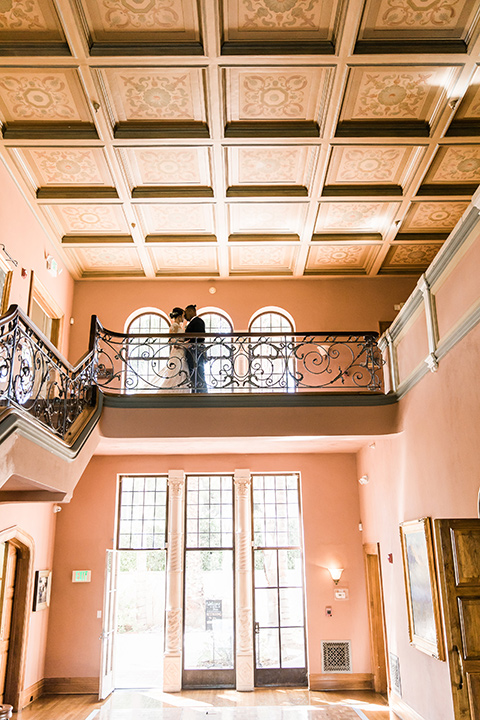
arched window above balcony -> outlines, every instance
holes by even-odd
[[[262,308],[255,313],[250,320],[249,325],[249,332],[264,332],[268,333],[281,332],[295,332],[295,324],[292,316],[286,311],[279,307],[271,306]]]
[[[207,333],[224,334],[233,333],[233,322],[230,316],[224,311],[216,307],[203,307],[196,314],[204,320],[206,328],[205,332]]]
[[[166,314],[155,308],[142,308],[128,317],[124,328],[129,335],[142,335],[146,337],[128,339],[125,382],[126,393],[151,392],[156,392],[164,380],[164,371],[169,355],[169,347],[167,339],[157,338],[149,338],[150,335],[165,334],[169,332],[170,323]]]
[[[155,308],[141,308],[143,309],[137,310],[128,317],[125,324],[125,332],[132,334],[144,333],[149,334],[168,333],[170,325],[167,315],[162,311]]]

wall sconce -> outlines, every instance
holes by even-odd
[[[337,585],[342,575],[344,569],[342,568],[328,568],[328,570],[335,585]]]
[[[361,485],[365,485],[368,484],[369,480],[369,476],[365,474],[366,475],[361,476],[358,481]]]

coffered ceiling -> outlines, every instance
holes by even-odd
[[[0,5],[0,152],[76,278],[195,276],[399,275],[420,273],[427,267],[461,216],[480,181],[480,2],[474,0],[81,0],[1,0]]]

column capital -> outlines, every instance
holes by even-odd
[[[181,496],[185,485],[185,472],[177,470],[168,470],[168,486],[174,496],[177,497]]]

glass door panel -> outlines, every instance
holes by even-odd
[[[183,688],[204,687],[235,687],[234,649],[234,584],[233,523],[233,476],[187,476],[186,529],[184,618]]]
[[[219,551],[192,551],[187,554],[185,572],[185,585],[186,591],[185,604],[184,665],[184,686],[191,684],[198,686],[198,681],[210,686],[213,680],[222,684],[229,684],[230,673],[225,671],[234,671],[234,640],[233,635],[234,621],[233,572],[233,553],[230,549]],[[202,671],[202,678],[197,672]]]
[[[256,658],[255,685],[307,685],[305,641],[305,630],[302,555],[300,545],[300,525],[298,475],[270,476],[257,476],[253,475],[253,502],[254,548],[255,652]]]

